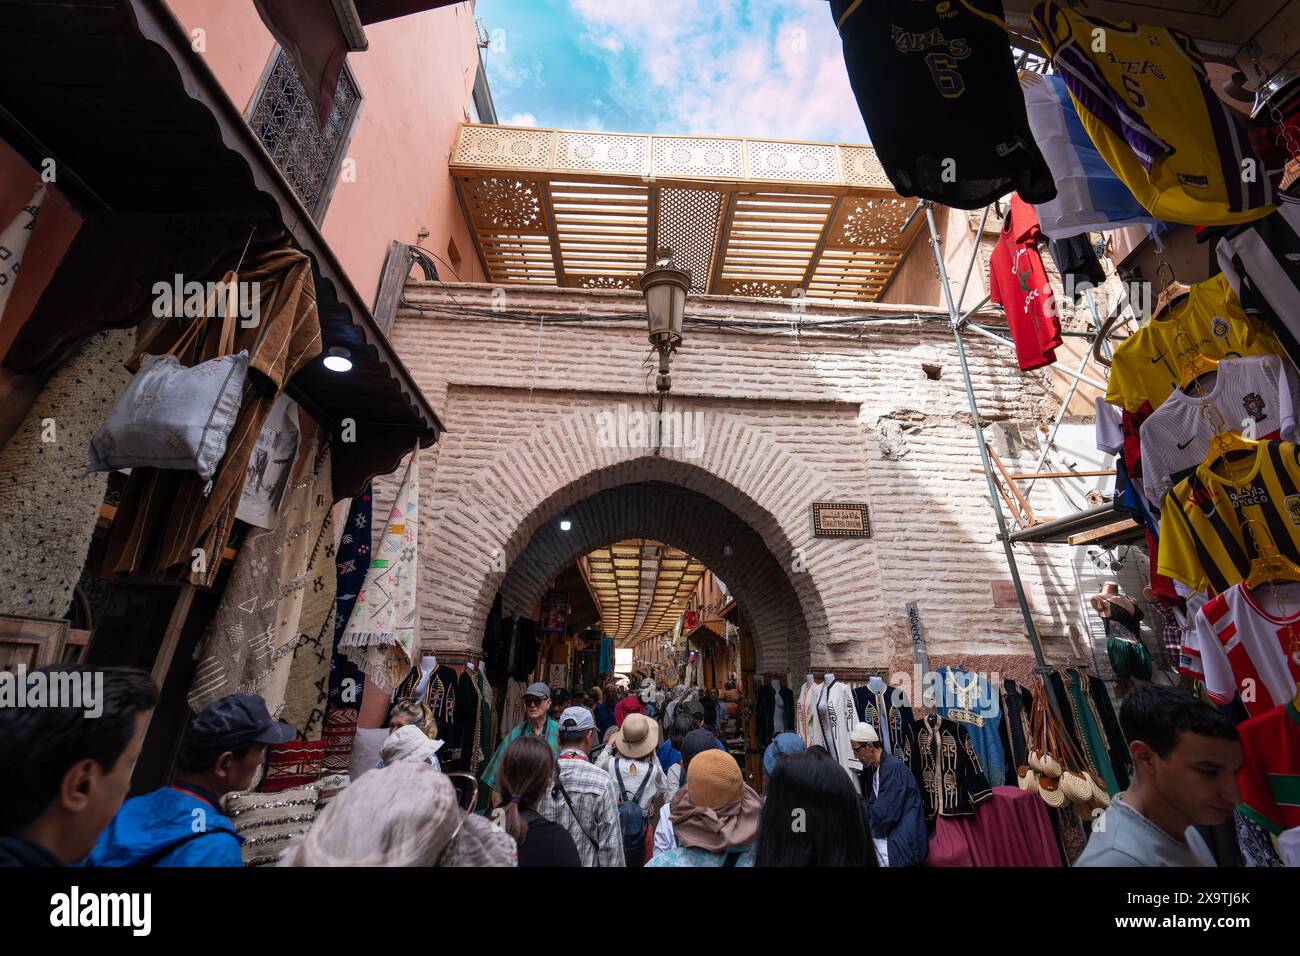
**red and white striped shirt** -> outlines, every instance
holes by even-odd
[[[1237,584],[1206,602],[1196,618],[1197,643],[1207,693],[1217,704],[1228,704],[1239,691],[1247,711],[1254,717],[1294,699],[1300,677],[1300,588],[1283,584],[1285,600],[1297,611],[1290,618],[1283,618],[1267,612],[1243,585]]]

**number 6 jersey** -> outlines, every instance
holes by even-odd
[[[1044,203],[1057,196],[1053,178],[1030,132],[1025,107],[1005,29],[1001,0],[831,0],[831,11],[841,36],[850,82],[876,152],[891,182],[901,195],[927,198],[965,210],[981,207],[1015,190],[1029,203]]]

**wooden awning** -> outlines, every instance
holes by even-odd
[[[620,646],[629,646],[671,629],[705,570],[704,565],[686,553],[658,542],[644,539],[630,539],[597,549],[583,557],[579,564],[600,609],[603,630]]]
[[[671,248],[678,264],[693,271],[692,292],[772,298],[804,297],[873,301],[883,292],[919,227],[919,220],[904,234],[899,231],[916,202],[896,195],[870,146],[732,138],[583,132],[462,123],[449,164],[489,282],[587,288],[638,289],[636,278],[660,246]]]
[[[82,214],[146,217],[190,216],[211,221],[213,231],[234,222],[239,237],[247,237],[252,225],[268,236],[285,230],[312,260],[323,345],[348,348],[354,367],[346,376],[327,371],[318,359],[296,374],[286,390],[314,416],[336,433],[347,418],[359,425],[348,455],[334,455],[334,491],[340,497],[358,493],[372,475],[388,473],[418,444],[428,448],[443,430],[443,425],[388,341],[311,216],[163,0],[90,0],[77,4],[0,2],[0,134],[38,169],[44,156],[57,158],[58,186]],[[147,278],[158,263],[140,262],[134,267]],[[48,56],[51,49],[63,50],[65,57]]]

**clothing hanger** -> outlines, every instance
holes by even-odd
[[[1284,582],[1300,582],[1300,566],[1279,551],[1264,528],[1257,519],[1246,517],[1243,522],[1243,530],[1249,534],[1255,547],[1255,556],[1251,562],[1250,572],[1244,583],[1247,590],[1253,591],[1267,583],[1272,588],[1275,600],[1279,600],[1279,593],[1273,585]],[[1285,612],[1282,617],[1287,618]]]
[[[1201,416],[1207,420],[1214,419],[1211,423],[1215,431],[1209,442],[1206,454],[1201,466],[1217,475],[1216,466],[1227,461],[1232,455],[1246,455],[1253,456],[1257,454],[1260,443],[1246,438],[1239,433],[1228,428],[1217,408],[1207,402],[1202,404],[1200,410]]]
[[[1177,280],[1173,268],[1167,261],[1162,259],[1157,267],[1157,280],[1159,280],[1161,268],[1168,268],[1170,277],[1169,281],[1163,288],[1159,296],[1152,316],[1153,320],[1160,320],[1165,313],[1188,298],[1191,291],[1191,287]]]
[[[1179,388],[1186,393],[1196,381],[1204,376],[1217,371],[1218,362],[1204,355],[1195,344],[1190,334],[1180,328],[1175,338],[1175,343],[1181,349],[1178,353],[1179,369]]]

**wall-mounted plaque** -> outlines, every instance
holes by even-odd
[[[1014,582],[1010,580],[995,580],[990,582],[991,586],[994,608],[1017,608],[1019,603]],[[1032,594],[1026,588],[1026,603],[1033,608]]]
[[[818,502],[811,505],[814,537],[846,537],[869,538],[871,534],[868,505],[864,503]]]

